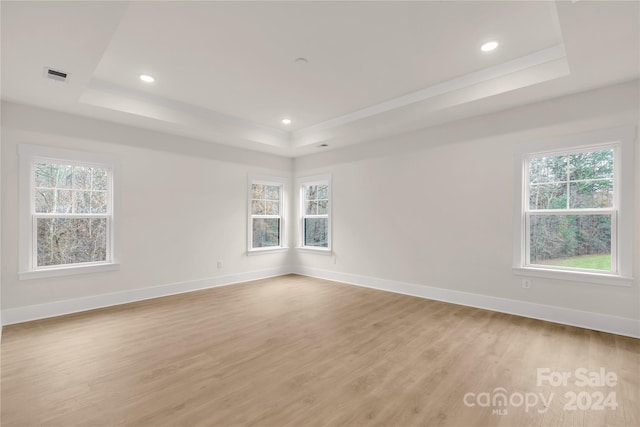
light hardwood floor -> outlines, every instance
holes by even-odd
[[[640,340],[299,276],[291,275],[6,327],[1,348],[1,421],[3,426],[310,426],[640,426],[639,384]],[[594,371],[602,367],[618,376],[615,387],[577,387],[571,377],[567,386],[536,385],[536,368],[575,372],[579,367]],[[478,394],[502,387],[516,405],[520,401],[516,394],[535,393],[553,399],[547,409],[540,403],[527,411],[524,406],[495,407],[508,411],[505,415],[492,414],[492,407],[466,406],[463,399],[477,404]],[[616,392],[616,410],[564,410],[570,392]]]

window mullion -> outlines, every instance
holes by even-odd
[[[532,214],[543,215],[593,215],[600,214],[604,215],[613,213],[618,211],[616,208],[576,208],[572,209],[542,209],[538,210],[532,209],[525,209],[524,211]]]
[[[69,214],[63,213],[33,213],[32,216],[39,218],[68,218],[72,219],[77,218],[110,218],[112,215],[105,213],[94,213],[96,214],[90,213],[83,214],[73,213]]]
[[[37,239],[38,235],[37,230],[37,217],[33,215],[32,222],[32,242],[31,253],[32,251],[30,265],[31,263],[31,269],[33,269],[37,267]]]
[[[524,260],[521,261],[525,265],[530,265],[530,242],[531,238],[530,223],[530,212],[525,212],[524,218],[525,228],[524,226],[525,231],[524,240],[525,244],[524,251]]]
[[[613,273],[620,274],[620,269],[618,263],[618,239],[617,228],[618,230],[617,218],[618,216],[616,211],[611,214],[611,250],[611,268]]]
[[[568,154],[566,157],[566,171],[567,175],[566,190],[566,209],[569,210],[570,208],[570,200],[571,196],[570,191],[570,157]]]

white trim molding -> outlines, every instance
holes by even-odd
[[[287,231],[288,225],[288,218],[287,214],[288,210],[289,188],[289,179],[285,177],[267,175],[249,174],[247,181],[247,255],[255,255],[286,251],[288,250],[288,235]],[[254,215],[252,211],[252,204],[253,200],[252,193],[252,188],[253,184],[258,184],[276,186],[280,188],[279,211],[278,215]],[[253,248],[253,218],[279,218],[279,245],[277,246]]]
[[[563,280],[618,286],[632,286],[634,274],[634,241],[635,196],[634,169],[636,129],[634,125],[608,129],[603,129],[581,134],[567,135],[556,138],[530,141],[522,146],[515,154],[514,163],[514,198],[513,213],[515,220],[513,226],[513,270],[516,275],[526,276],[545,277]],[[602,210],[612,215],[611,245],[612,265],[611,272],[529,264],[528,257],[528,199],[526,186],[528,181],[526,166],[530,157],[542,154],[564,154],[599,149],[613,149],[615,154],[614,202],[611,210]],[[576,210],[557,210],[559,214]],[[590,211],[585,208],[584,212],[598,212],[597,208]]]
[[[118,292],[50,302],[46,303],[7,309],[2,310],[2,325],[8,325],[64,315],[151,299],[229,285],[237,284],[249,281],[289,274],[291,270],[290,266],[227,275],[192,281],[167,284]]]
[[[20,280],[88,273],[117,269],[120,261],[119,242],[119,227],[120,193],[119,189],[120,175],[120,163],[118,158],[112,154],[79,151],[53,147],[22,143],[18,145],[19,165],[19,217],[18,221],[19,239],[18,251],[19,259],[19,266],[18,275]],[[35,218],[45,214],[37,214],[35,207],[35,181],[34,174],[36,162],[59,162],[66,165],[97,166],[106,170],[108,174],[107,193],[107,211],[103,214],[98,214],[100,218],[104,218],[107,222],[108,231],[106,239],[106,259],[100,262],[67,264],[48,266],[37,266],[37,244]],[[75,217],[88,217],[95,214],[80,214]]]
[[[561,307],[540,304],[524,301],[465,292],[416,284],[395,281],[326,270],[302,266],[296,267],[294,273],[302,275],[385,291],[483,309],[525,317],[566,325],[584,328],[636,338],[640,338],[640,320],[584,311]]]
[[[520,276],[537,277],[585,283],[590,283],[617,286],[632,287],[634,278],[630,277],[610,274],[603,274],[596,272],[572,271],[547,269],[543,268],[527,267],[513,267],[514,274]]]
[[[302,249],[310,253],[317,253],[332,254],[332,212],[333,208],[332,193],[332,173],[318,175],[297,177],[296,180],[298,202],[297,205],[298,226],[297,235],[298,233],[296,247],[298,250]],[[316,215],[306,215],[305,210],[305,187],[313,185],[324,185],[328,185],[327,194],[328,206],[326,214]],[[305,246],[305,219],[315,217],[323,218],[326,217],[327,221],[327,246]]]
[[[74,265],[64,265],[64,266],[48,268],[40,271],[38,270],[18,272],[18,276],[20,280],[32,279],[36,279],[83,274],[96,273],[119,270],[121,264],[113,262],[115,263],[85,263]]]
[[[441,95],[449,93],[475,85],[502,77],[543,64],[566,58],[566,52],[563,44],[559,44],[510,61],[457,77],[417,91],[394,98],[318,123],[291,132],[291,137],[294,146],[298,146],[308,135],[325,131],[359,120],[397,109]]]

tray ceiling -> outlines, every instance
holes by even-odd
[[[293,156],[316,152],[323,143],[331,149],[521,104],[638,77],[638,3],[466,2],[264,2],[2,2],[2,99],[41,106],[230,145]],[[42,77],[46,66],[70,73],[66,84]],[[492,39],[500,43],[493,52],[481,52],[481,44]],[[137,77],[144,72],[153,75],[157,81],[145,84]],[[604,44],[604,50],[589,50]],[[600,73],[591,69],[598,64]]]

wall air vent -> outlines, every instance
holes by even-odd
[[[45,67],[44,72],[46,78],[52,79],[57,81],[66,82],[68,79],[69,75],[68,73],[57,70],[51,68]]]

